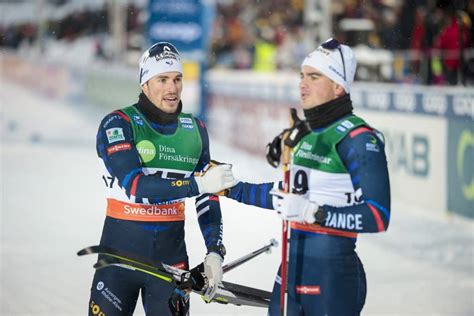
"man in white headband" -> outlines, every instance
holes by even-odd
[[[223,232],[219,199],[212,193],[221,191],[235,184],[230,165],[223,164],[209,168],[211,161],[209,149],[209,139],[204,123],[192,115],[182,112],[181,94],[183,87],[183,70],[179,52],[171,43],[160,42],[146,50],[139,61],[139,81],[142,92],[137,103],[112,112],[105,117],[100,124],[97,136],[97,153],[104,167],[100,176],[105,185],[107,202],[106,216],[100,244],[151,262],[163,263],[183,269],[189,270],[184,234],[185,198],[197,196],[196,207],[199,223],[207,250],[203,266],[207,286],[204,296],[209,300],[213,298],[218,285],[222,278],[222,264],[225,251],[222,241]],[[175,292],[175,286],[159,279],[123,268],[112,267],[96,270],[91,291],[89,315],[132,315],[140,292],[147,315],[187,315],[189,294]]]
[[[320,77],[325,77],[331,81],[333,86],[334,90],[326,88],[328,94],[334,93],[333,97],[340,96],[345,93],[349,93],[353,82],[356,70],[357,62],[351,48],[345,45],[340,44],[335,39],[329,39],[308,55],[304,60],[302,64],[302,79],[305,74],[315,74]],[[314,106],[328,101],[325,95],[319,96],[317,100],[308,99],[308,94],[306,89],[302,89],[301,93],[303,108]],[[328,80],[323,80],[325,84],[329,84]],[[317,102],[312,105],[311,102]]]
[[[180,100],[182,89],[182,75],[183,71],[180,56],[178,51],[172,44],[164,42],[159,42],[154,45],[145,51],[140,59],[139,63],[140,85],[143,92],[154,105],[166,113],[173,113],[177,111]],[[169,81],[170,88],[165,87],[159,82],[164,83],[165,79]]]
[[[283,186],[282,182],[257,184],[241,182],[229,190],[227,196],[240,202],[274,210],[284,219],[291,223],[288,265],[286,278],[277,275],[274,286],[268,315],[281,315],[281,304],[284,303],[281,280],[286,280],[287,296],[286,315],[311,315],[315,316],[332,315],[359,316],[364,305],[366,296],[366,281],[364,269],[355,249],[358,233],[384,232],[387,228],[390,220],[390,189],[387,165],[382,134],[370,126],[361,118],[353,114],[353,110],[350,93],[356,69],[356,62],[352,49],[330,38],[306,57],[301,65],[300,98],[306,121],[294,116],[293,126],[279,134],[267,147],[267,159],[273,167],[279,166],[282,142],[291,149],[291,159],[289,187],[291,193],[285,193],[280,190]],[[282,139],[287,131],[289,138]]]

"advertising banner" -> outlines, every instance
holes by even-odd
[[[203,25],[201,20],[203,7],[200,0],[177,0],[173,1],[163,0],[149,0],[148,41],[152,43],[162,41],[168,41],[172,43],[177,47],[179,51],[184,53],[189,52],[202,50],[203,46]]]
[[[206,111],[207,105],[205,101],[207,98],[207,92],[204,80],[207,68],[206,57],[208,50],[210,35],[215,12],[215,1],[211,0],[150,0],[148,9],[149,15],[146,34],[147,41],[150,45],[160,41],[167,41],[175,45],[181,54],[184,62],[186,63],[183,76],[185,83],[184,89],[187,95],[193,96],[189,100],[183,99],[185,110],[194,114],[199,115],[201,119],[206,120]],[[186,69],[193,69],[192,73],[187,73]]]
[[[447,152],[448,188],[448,211],[460,214],[467,217],[474,218],[474,128],[474,124],[472,120],[451,120],[448,125],[448,148]]]
[[[445,152],[447,132],[446,121],[438,117],[429,117],[415,114],[410,116],[405,114],[395,113],[388,114],[363,110],[355,110],[356,114],[361,115],[368,123],[381,131],[385,137],[385,148],[390,175],[391,192],[393,196],[434,212],[445,212],[446,198],[446,156]]]

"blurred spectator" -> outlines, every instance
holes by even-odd
[[[46,35],[55,39],[72,41],[80,37],[101,34],[108,32],[109,28],[108,9],[107,3],[103,7],[97,6],[92,9],[85,8],[80,10],[71,12],[60,19],[51,19],[46,22]],[[38,28],[36,23],[22,23],[15,25],[0,25],[0,45],[16,49],[21,43],[25,41],[31,44],[36,41]],[[127,5],[127,32],[134,32],[141,31],[141,27],[138,17],[139,8],[133,4]],[[65,5],[66,1],[59,1],[57,5]]]
[[[424,50],[426,46],[425,39],[426,32],[425,15],[424,9],[418,6],[415,10],[413,27],[411,33],[411,41],[410,46],[412,57],[412,72],[416,74],[420,73],[420,66],[423,59],[422,56]]]
[[[254,62],[252,68],[253,70],[261,72],[269,72],[277,70],[277,47],[274,41],[275,35],[272,29],[267,27],[261,31],[255,44]]]
[[[210,66],[225,67],[240,69],[248,69],[252,68],[259,71],[293,68],[296,64],[295,60],[301,60],[301,58],[293,59],[295,53],[300,55],[302,34],[304,0],[279,0],[269,1],[247,0],[227,1],[217,4],[217,14],[214,24],[214,34],[211,47],[211,55]],[[307,54],[306,50],[303,56]]]
[[[466,50],[465,54],[466,62],[464,69],[465,70],[464,74],[465,84],[474,85],[474,52],[472,48],[474,43],[474,1],[470,0],[467,5],[466,12],[468,20],[469,18],[469,23],[466,24],[470,30],[471,50]]]
[[[395,9],[391,8],[385,8],[383,12],[382,18],[379,25],[378,25],[380,30],[379,33],[382,48],[390,50],[399,49],[400,47],[400,41],[401,35],[399,30],[397,26],[398,21]]]
[[[449,84],[474,83],[474,52],[472,48],[474,8],[474,0],[331,0],[333,37],[353,46],[368,56],[366,66],[376,70],[363,75],[362,61],[356,78],[366,80],[419,83],[424,84]],[[221,67],[237,69],[253,69],[261,71],[286,70],[299,70],[299,63],[312,47],[304,22],[305,0],[218,0],[208,64],[212,67]],[[61,18],[47,20],[45,33],[50,38],[72,41],[85,36],[90,37],[94,42],[97,58],[105,59],[111,55],[107,43],[109,36],[109,1],[101,0],[100,4],[67,13]],[[0,46],[16,49],[24,43],[36,42],[38,29],[35,23],[4,24],[0,23]],[[127,8],[127,48],[131,50],[141,46],[143,40],[146,6],[130,1]],[[362,30],[343,30],[340,21],[348,18],[369,22],[372,27]],[[73,1],[57,0],[58,9]],[[385,56],[383,62],[377,56]]]
[[[304,26],[294,26],[290,31],[286,33],[282,40],[280,45],[278,45],[277,50],[276,60],[278,69],[287,70],[299,71],[299,65],[295,61],[299,60],[303,60],[310,50],[311,48],[307,44],[304,37]]]
[[[411,41],[411,37],[415,23],[415,17],[417,6],[416,1],[405,1],[401,8],[399,13],[397,29],[399,30],[400,34],[400,40],[398,49],[403,49],[405,50],[410,48]]]
[[[432,50],[436,36],[438,35],[443,25],[444,15],[442,8],[435,6],[429,10],[425,18],[425,27],[424,46],[423,55],[419,57],[422,58],[422,63],[426,65],[423,69],[424,73],[423,84],[431,84],[437,82],[436,73],[434,73],[432,65],[433,62],[432,57]]]
[[[458,84],[460,76],[463,73],[460,71],[463,61],[463,53],[465,48],[470,47],[470,27],[467,15],[465,13],[454,10],[454,8],[449,8],[446,13],[446,23],[437,36],[434,43],[434,48],[440,51],[435,53],[434,59],[441,59],[442,70],[444,79],[448,84],[453,85]]]

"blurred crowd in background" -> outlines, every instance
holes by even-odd
[[[406,1],[388,0],[333,0],[331,4],[333,33],[335,38],[354,47],[362,67],[358,71],[358,79],[426,84],[474,84],[474,52],[472,48],[474,9],[474,1],[438,0],[410,0]],[[219,14],[215,24],[212,46],[212,65],[220,67],[265,71],[293,69],[297,71],[305,55],[315,48],[315,44],[305,38],[304,7],[304,0],[287,0],[269,1],[245,0],[243,1],[230,1],[219,6]],[[383,56],[378,63],[372,64],[376,56]],[[389,67],[385,72],[382,68],[388,63]]]
[[[438,85],[474,85],[474,61],[473,38],[474,0],[331,0],[330,6],[332,33],[336,39],[353,47],[359,60],[358,80]],[[305,35],[307,30],[305,22],[305,0],[218,0],[208,63],[211,68],[250,69],[257,71],[298,71],[302,60],[317,44]],[[94,37],[97,58],[106,59],[111,56],[103,42],[110,29],[110,9],[107,1],[95,1],[103,4],[63,14],[59,17],[48,19],[46,25],[41,25],[45,37],[60,41],[71,42],[83,37]],[[12,21],[1,17],[0,22],[0,46],[17,49],[22,45],[34,45],[41,27],[34,21]],[[129,1],[126,10],[126,29],[128,36],[128,49],[142,50],[142,39],[146,21],[146,1]],[[53,0],[58,7],[65,6],[69,0]]]

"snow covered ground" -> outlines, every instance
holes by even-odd
[[[0,315],[87,315],[89,290],[93,272],[94,256],[77,258],[76,251],[86,246],[98,243],[103,222],[105,205],[94,144],[97,125],[104,112],[85,105],[69,104],[44,98],[2,80],[0,86],[1,188]],[[365,267],[368,279],[368,298],[362,315],[474,315],[473,222],[458,218],[430,214],[430,210],[419,209],[393,198],[391,226],[386,234],[360,236],[358,243],[358,251]],[[224,238],[228,251],[227,260],[232,260],[266,244],[272,238],[280,239],[280,220],[271,212],[239,204],[222,198],[225,234]],[[263,158],[250,156],[215,140],[211,134],[211,152],[214,159],[234,163],[234,173],[243,180],[258,182],[278,179],[279,172],[267,165]],[[274,253],[263,255],[224,276],[226,280],[270,290],[279,262],[280,247]],[[267,315],[264,309],[205,304],[196,295],[192,300],[192,315]],[[192,204],[187,209],[186,235],[191,267],[203,260],[205,251]],[[135,315],[143,315],[143,310],[139,303]]]

